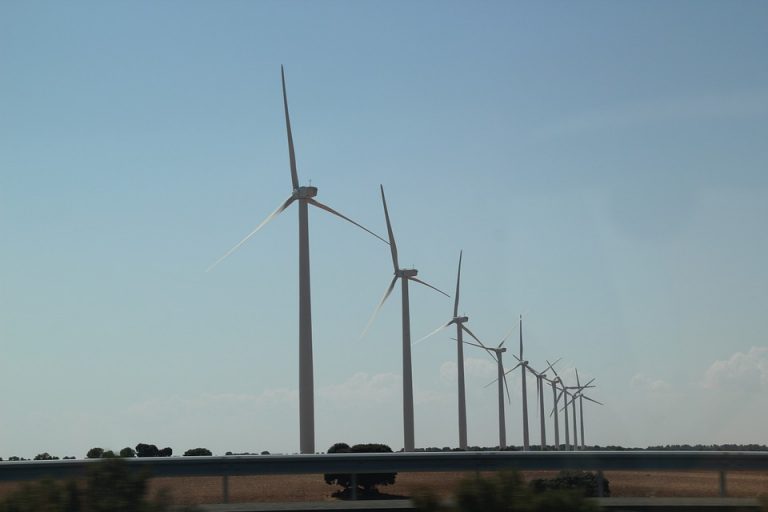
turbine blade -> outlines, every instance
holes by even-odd
[[[398,277],[394,276],[381,300],[375,309],[365,328],[361,334],[360,339],[362,339],[367,333],[385,302],[390,295],[394,288]]]
[[[420,343],[425,340],[451,325],[453,322],[453,318],[452,320],[436,329],[425,336],[414,342],[414,345]]]
[[[577,386],[580,387],[581,387],[580,384],[578,371],[575,367],[575,371],[577,380]]]
[[[547,361],[547,362],[552,369],[557,378],[559,378],[559,376],[554,367],[554,364],[556,364],[562,358],[557,358],[559,359],[555,361],[555,363],[549,363],[549,361]]]
[[[460,284],[461,266],[463,253],[463,249],[460,253],[459,263],[458,266],[457,281],[455,297],[453,317],[458,317],[458,312]]]
[[[550,363],[547,359],[546,361],[548,365],[546,369],[541,373],[545,374],[550,369],[552,369],[554,373],[554,369],[553,365],[557,363],[560,359],[559,357],[559,359],[554,362],[556,363]],[[557,375],[556,373],[555,371],[555,375]]]
[[[591,386],[592,382],[596,381],[595,380],[595,378],[593,378],[583,386],[579,386],[583,389],[593,387],[595,386]]]
[[[506,375],[510,373],[522,365],[519,363],[512,368],[513,369],[508,370],[503,374]]]
[[[473,343],[465,341],[463,343],[467,345],[474,346],[476,347],[485,349],[485,350],[490,352],[487,347]]]
[[[472,331],[463,324],[460,324],[462,329],[463,330],[468,334],[484,348],[489,351],[491,350],[483,344]]]
[[[285,201],[245,237],[227,252],[207,268],[206,272],[210,271],[214,268],[221,262],[237,250],[247,241],[255,235],[259,230],[283,211],[296,199],[293,195]]]
[[[288,109],[287,97],[285,81],[284,70],[282,64],[281,67],[282,89],[283,94],[286,125],[288,142],[290,163],[292,183],[294,190],[299,188],[299,184],[297,172],[294,147]]]
[[[413,277],[408,277],[409,280],[414,281],[430,288],[450,298],[450,295],[423,281],[417,278]]]
[[[522,324],[522,315],[520,315],[519,324],[519,359],[523,361],[523,345]]]
[[[600,405],[604,405],[604,404],[600,402],[590,398],[584,395],[582,395],[584,399],[585,399]]]
[[[482,387],[486,388],[494,384],[498,381],[498,378],[495,379]]]
[[[339,217],[351,223],[367,232],[380,240],[385,243],[389,245],[387,241],[375,233],[366,228],[358,223],[345,216],[328,206],[314,199],[310,198],[305,201],[315,206]]]
[[[506,373],[504,373],[504,385],[508,400],[508,403],[511,404],[511,398],[510,394],[506,377]]]
[[[389,216],[384,192],[383,185],[380,185],[381,194],[387,227],[390,248],[395,272],[399,271],[398,255],[394,235],[392,230]]]
[[[509,330],[509,331],[504,337],[499,344],[497,348],[501,348],[506,341],[513,333],[515,329],[514,326],[513,328]]]

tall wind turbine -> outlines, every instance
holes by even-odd
[[[540,419],[540,445],[542,452],[547,445],[546,440],[545,411],[544,406],[544,381],[548,381],[546,372],[552,368],[552,364],[548,363],[548,366],[543,372],[538,372],[529,367],[528,368],[536,378],[537,387],[536,391],[537,393],[538,407],[537,405]]]
[[[561,382],[554,367],[554,365],[547,360],[546,362],[555,374],[555,379],[546,379],[550,383],[553,395],[553,410],[550,414],[551,416],[554,412],[554,436],[555,450],[560,450],[559,424],[558,405],[558,400],[559,398],[556,385]]]
[[[314,199],[317,194],[318,188],[311,186],[300,186],[297,171],[293,140],[289,115],[284,73],[283,67],[281,66],[282,89],[292,184],[292,193],[280,206],[245,237],[207,269],[208,272],[238,249],[268,223],[295,201],[298,201],[299,231],[299,405],[300,427],[300,453],[315,453],[314,416],[313,364],[310,286],[309,238],[308,233],[308,206],[312,205],[348,221],[386,243],[388,242],[371,231],[328,206]]]
[[[576,370],[577,381],[578,391],[574,395],[573,401],[577,397],[579,400],[580,434],[581,446],[581,450],[585,450],[584,435],[584,428],[583,405],[583,399],[586,399],[595,403],[599,405],[603,405],[602,403],[595,400],[585,395],[584,394],[583,390],[587,388],[593,386],[588,386],[596,379],[591,379],[586,385],[582,386],[580,384],[578,375],[578,371]]]
[[[563,410],[565,411],[566,427],[567,429],[568,415],[568,406],[571,405],[572,409],[572,423],[573,441],[572,450],[575,451],[579,449],[577,422],[576,403],[577,394],[584,389],[594,387],[590,384],[596,379],[592,378],[586,385],[568,386],[563,385],[561,393],[564,395],[564,405]],[[577,390],[571,393],[569,390]],[[566,432],[566,443],[567,441],[567,430]]]
[[[458,383],[458,407],[459,429],[459,446],[462,450],[467,448],[466,410],[465,387],[463,344],[463,332],[465,332],[482,345],[482,342],[464,325],[468,320],[467,316],[458,317],[458,310],[460,293],[460,280],[463,251],[461,250],[458,267],[456,291],[454,301],[453,318],[448,322],[417,341],[419,343],[451,325],[455,323],[457,330],[457,361]]]
[[[503,347],[506,340],[509,336],[509,333],[500,343],[497,347],[487,347],[482,344],[477,344],[466,342],[467,344],[485,349],[497,362],[497,379],[487,385],[489,386],[495,382],[498,382],[498,408],[499,430],[499,450],[506,448],[506,438],[505,415],[503,395],[505,388],[508,400],[510,402],[510,398],[506,376],[503,365],[502,356],[507,349]]]
[[[411,352],[410,319],[408,280],[413,281],[431,288],[448,297],[449,295],[433,286],[417,278],[418,271],[414,269],[403,269],[399,267],[397,248],[388,212],[383,186],[381,185],[381,194],[387,228],[394,271],[394,276],[381,300],[375,310],[363,333],[367,332],[379,311],[392,292],[398,279],[401,279],[402,299],[402,318],[403,396],[404,444],[404,451],[408,452],[415,451],[413,394]]]
[[[523,447],[524,451],[529,451],[529,445],[528,415],[527,402],[526,369],[533,371],[530,367],[527,360],[524,359],[523,354],[522,318],[520,314],[519,325],[519,355],[514,357],[518,362],[518,364],[506,373],[510,373],[518,367],[521,369],[522,395],[522,410],[523,432]]]

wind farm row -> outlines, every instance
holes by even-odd
[[[447,293],[417,277],[418,269],[401,267],[383,186],[380,190],[387,231],[387,240],[317,199],[318,187],[300,185],[289,113],[284,70],[281,66],[281,78],[292,187],[291,195],[249,233],[207,269],[211,270],[240,248],[268,223],[294,203],[298,202],[299,234],[299,430],[301,453],[315,453],[314,391],[308,211],[310,205],[330,213],[356,226],[390,247],[394,275],[363,332],[363,337],[374,322],[379,311],[390,296],[399,280],[401,285],[402,331],[403,451],[415,451],[413,381],[412,372],[409,282],[418,283],[448,297]],[[552,389],[552,407],[549,415],[552,419],[554,432],[554,449],[576,450],[584,447],[583,400],[599,403],[585,394],[585,390],[593,387],[594,378],[582,385],[576,370],[576,385],[567,385],[554,368],[559,360],[548,364],[543,371],[536,371],[524,357],[523,346],[522,315],[519,321],[519,348],[514,368],[506,369],[503,363],[504,345],[513,330],[497,345],[486,345],[468,327],[469,316],[459,314],[459,303],[463,252],[460,251],[452,316],[449,321],[414,343],[420,343],[455,324],[456,340],[458,384],[458,448],[467,449],[467,424],[464,355],[464,345],[472,346],[484,350],[497,364],[497,379],[487,385],[497,384],[498,394],[499,449],[507,448],[504,395],[511,404],[507,375],[519,368],[522,387],[522,401],[523,450],[530,450],[527,381],[528,372],[536,379],[536,397],[539,416],[540,448],[547,449],[546,431],[547,419],[544,394],[547,383]],[[565,443],[561,446],[559,415],[563,411]],[[464,334],[468,335],[471,341],[464,341]],[[551,369],[554,378],[547,377]]]

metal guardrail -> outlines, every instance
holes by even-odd
[[[428,452],[406,453],[285,455],[146,458],[124,459],[131,468],[149,470],[153,477],[211,476],[223,476],[223,499],[228,500],[228,476],[280,474],[350,473],[480,471],[518,470],[597,470],[600,479],[604,470],[698,470],[720,472],[720,494],[726,495],[726,472],[745,470],[768,471],[768,452],[618,451],[614,451],[554,452]],[[0,462],[0,481],[35,480],[45,478],[63,479],[83,477],[90,466],[99,463],[98,459],[77,460]]]

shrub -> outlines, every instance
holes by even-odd
[[[129,447],[124,447],[126,448],[121,449],[119,453],[119,456],[125,458],[132,458],[136,456],[136,451],[133,449]]]
[[[372,474],[361,474],[357,475],[357,487],[361,489],[364,493],[375,493],[379,491],[375,488],[379,485],[391,485],[395,483],[396,473],[374,473]],[[391,449],[388,445],[374,443],[370,444],[358,444],[351,447],[345,443],[336,443],[328,449],[327,453],[392,453]],[[349,492],[352,484],[352,478],[350,474],[325,474],[324,479],[327,484],[332,485],[336,484],[343,488],[340,494],[344,495]]]
[[[585,499],[580,493],[572,491],[548,491],[537,493],[524,484],[520,476],[514,472],[500,472],[489,478],[475,477],[461,481],[455,492],[455,507],[444,506],[432,491],[423,491],[415,494],[413,500],[418,511],[429,512],[455,510],[463,512],[511,512],[515,511],[536,512],[591,512],[597,510],[597,505]]]
[[[259,454],[264,455],[270,455],[270,452],[265,450],[266,451],[263,451]]]
[[[89,468],[88,475],[84,486],[80,487],[73,481],[61,484],[48,480],[26,485],[6,497],[0,504],[0,512],[162,512],[170,510],[170,501],[161,493],[152,498],[147,498],[147,473],[132,473],[123,460],[115,458],[105,460]]]
[[[138,457],[168,457],[172,456],[172,449],[168,447],[162,449],[158,449],[156,445],[150,444],[139,443],[136,447],[135,451]]]
[[[548,479],[535,479],[530,482],[531,489],[535,492],[540,492],[558,490],[566,490],[579,491],[583,496],[590,497],[594,497],[598,496],[598,482],[596,473],[580,471],[561,471],[556,478]],[[603,477],[603,496],[610,496],[609,480]]]
[[[190,449],[185,452],[183,456],[212,456],[212,452],[209,450],[205,448],[193,448],[195,449]]]

